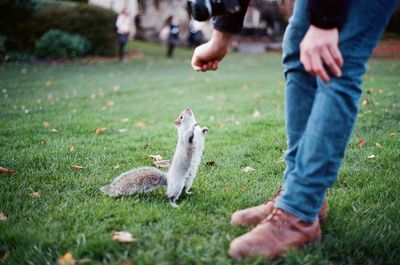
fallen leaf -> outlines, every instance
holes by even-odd
[[[255,169],[249,166],[247,166],[242,170],[247,173],[250,172],[255,171]]]
[[[129,119],[127,118],[123,118],[122,117],[121,122],[125,122],[125,123],[129,121]]]
[[[128,232],[124,231],[116,231],[118,232],[113,232],[112,239],[113,240],[114,240],[121,243],[131,243],[135,241],[136,241],[136,239],[132,237],[132,234]]]
[[[127,132],[127,129],[125,128],[120,129],[118,131],[119,133],[123,133]]]
[[[158,161],[154,161],[153,164],[158,167],[163,168],[169,168],[171,164],[169,160],[162,160]]]
[[[73,146],[71,146],[69,150],[71,152],[75,152],[76,150],[77,149]]]
[[[151,158],[153,158],[153,161],[162,161],[163,159],[161,155],[157,154],[158,155],[145,155]]]
[[[240,188],[242,191],[247,190],[248,186],[246,184],[242,184],[241,186],[240,184]]]
[[[42,122],[44,123],[42,123],[44,128],[47,128],[45,129],[49,128],[50,125],[49,122],[45,121]]]
[[[261,114],[258,110],[255,110],[255,111],[252,115],[253,118],[258,118],[262,115]]]
[[[12,169],[8,169],[1,167],[0,168],[0,174],[11,174],[16,173],[16,170]]]
[[[11,252],[5,251],[7,252],[0,252],[0,261],[3,262],[4,261],[9,257],[10,253]]]
[[[95,132],[96,135],[100,135],[105,133],[107,130],[107,128],[97,128]]]
[[[224,123],[222,122],[220,123],[219,123],[218,127],[222,129],[223,127],[224,129]]]
[[[362,101],[362,105],[368,105],[373,103],[373,100],[371,99],[365,99]]]
[[[41,196],[41,192],[39,191],[35,191],[31,188],[30,187],[31,192],[29,194],[30,197],[35,198],[39,198]]]
[[[372,154],[367,157],[370,159],[375,159],[376,157],[376,155]]]
[[[280,160],[276,160],[275,163],[280,164],[284,163],[286,161],[283,159],[278,159]]]
[[[52,85],[52,80],[47,80],[45,84],[47,88],[48,87]]]
[[[116,265],[135,265],[129,261],[117,261]]]
[[[207,167],[212,167],[216,166],[216,165],[215,161],[207,161],[206,164]]]
[[[263,96],[259,93],[257,92],[253,94],[253,99],[258,100]]]
[[[362,148],[366,143],[364,139],[362,138],[357,142],[357,146],[360,148]]]
[[[121,167],[119,166],[121,165],[117,164],[112,168],[117,169]]]
[[[146,121],[142,120],[139,120],[136,124],[136,126],[141,127],[143,128],[147,126],[147,125]]]
[[[249,89],[249,87],[246,83],[244,86],[243,84],[242,90],[244,91],[248,91]]]
[[[113,85],[112,91],[114,92],[118,92],[120,89],[120,85],[115,85],[114,87]]]
[[[45,145],[48,143],[46,140],[42,140],[41,142],[40,140],[40,144]]]
[[[390,135],[388,136],[392,137],[395,137],[396,136],[396,132],[392,132],[388,134]]]
[[[69,251],[62,256],[58,258],[56,265],[74,265],[78,262],[77,261]]]
[[[53,133],[58,133],[58,130],[53,128],[54,129],[49,130]]]
[[[80,170],[84,168],[85,167],[77,165],[73,165],[70,167],[74,170]]]
[[[380,148],[382,147],[382,145],[378,143],[375,143],[375,147]]]
[[[112,100],[108,100],[110,101],[106,101],[108,102],[106,103],[108,107],[113,107],[114,106],[114,102]]]
[[[6,221],[7,219],[7,218],[1,211],[0,213],[0,221]]]

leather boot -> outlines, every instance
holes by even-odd
[[[252,230],[249,232],[233,240],[230,245],[229,254],[232,258],[238,259],[242,259],[249,256],[261,256],[268,259],[273,259],[283,255],[290,249],[296,249],[312,242],[320,242],[321,232],[318,218],[312,223],[305,223],[295,216],[279,208],[274,208],[271,214]]]
[[[231,220],[231,224],[235,226],[254,226],[258,224],[270,214],[274,208],[274,204],[281,194],[283,190],[279,189],[267,202],[261,205],[241,210],[237,211],[232,215]],[[318,217],[320,222],[324,222],[328,216],[328,209],[326,200],[324,198]]]

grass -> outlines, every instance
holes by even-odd
[[[279,54],[246,55],[230,54],[218,72],[196,73],[189,68],[190,50],[178,50],[175,60],[164,59],[165,48],[156,45],[134,42],[134,46],[144,53],[144,59],[124,63],[108,62],[87,64],[41,65],[8,64],[0,66],[0,166],[18,170],[14,175],[0,175],[0,209],[9,219],[0,223],[0,264],[54,264],[61,255],[69,251],[78,259],[90,259],[89,264],[114,264],[128,260],[135,264],[244,264],[227,258],[229,241],[248,230],[229,226],[230,215],[237,209],[262,203],[280,186],[284,165],[279,162],[285,149],[283,77]],[[373,104],[361,105],[359,118],[338,180],[329,192],[330,217],[323,227],[323,241],[321,246],[310,246],[300,251],[293,251],[272,264],[398,264],[400,257],[399,195],[400,191],[400,109],[400,61],[370,60],[370,72],[364,77],[365,99],[373,100]],[[179,209],[170,208],[162,189],[148,194],[115,199],[102,195],[97,189],[128,169],[153,164],[144,154],[160,154],[166,158],[171,158],[176,142],[176,132],[171,123],[182,109],[189,106],[193,109],[199,122],[210,129],[201,166],[193,188],[193,195],[181,198]],[[111,241],[112,231],[130,231],[138,241],[127,245]],[[259,258],[247,260],[245,264],[271,264]],[[109,128],[103,135],[94,135],[95,128]],[[361,137],[367,144],[360,149],[356,144]],[[253,173],[242,172],[245,166],[256,168]],[[40,197],[30,197],[31,191],[40,191]],[[251,116],[257,109],[262,114],[258,119]],[[84,166],[81,171],[72,170],[71,165]],[[206,166],[206,161],[213,161],[216,166]],[[49,122],[49,128],[43,128],[43,121]],[[376,159],[367,159],[370,154],[376,155]],[[72,145],[76,152],[69,152]]]

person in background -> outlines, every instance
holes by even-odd
[[[173,56],[174,50],[179,38],[179,33],[180,31],[178,23],[175,21],[174,20],[173,16],[171,16],[167,18],[166,23],[167,27],[169,27],[169,31],[167,43],[167,56],[168,58],[172,58]]]
[[[125,46],[129,39],[131,34],[131,19],[129,15],[129,12],[127,8],[124,8],[118,16],[116,23],[116,27],[118,35],[119,51],[119,60],[123,62],[124,52]]]
[[[190,31],[188,40],[188,44],[189,48],[194,48],[204,43],[204,36],[201,30],[201,22],[199,22],[193,19],[191,19],[189,26]]]

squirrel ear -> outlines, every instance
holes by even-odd
[[[207,134],[208,130],[208,129],[209,128],[206,127],[202,128],[202,132],[205,136]]]

